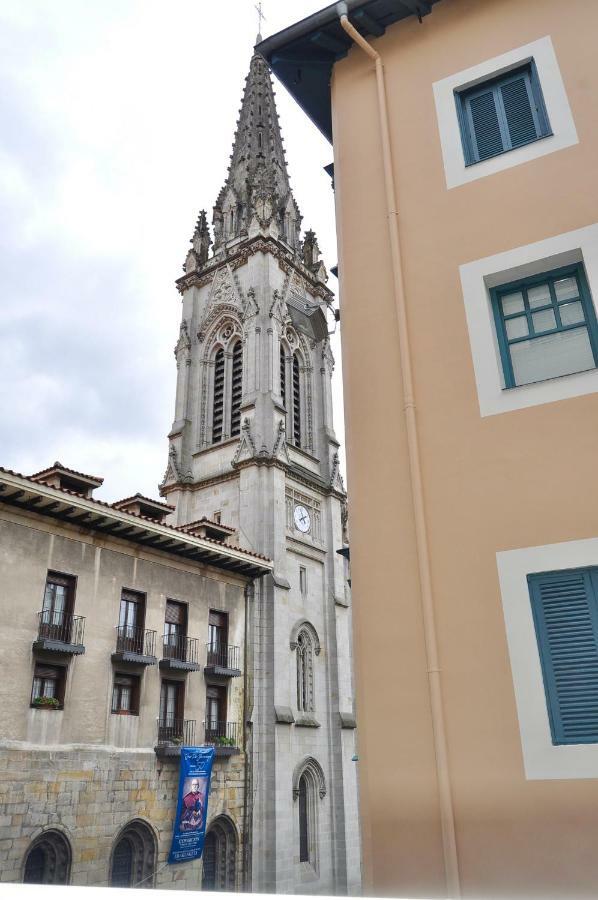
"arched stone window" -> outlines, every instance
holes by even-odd
[[[296,447],[301,447],[302,443],[302,438],[301,383],[301,377],[299,355],[294,353],[292,363],[292,442]]]
[[[24,864],[23,883],[34,884],[44,884],[67,885],[69,881],[71,860],[71,850],[69,841],[61,832],[54,830],[48,830],[36,838],[27,852]]]
[[[225,816],[219,816],[211,824],[206,834],[203,852],[202,890],[211,891],[235,891],[237,887],[237,838],[235,829],[231,821]]]
[[[286,354],[284,345],[281,342],[280,347],[280,392],[283,406],[286,406],[287,389],[286,384]]]
[[[156,842],[153,832],[147,824],[140,820],[133,820],[126,825],[117,838],[113,848],[110,870],[110,885],[114,887],[129,887],[154,888],[154,881],[156,850]]]
[[[293,777],[293,797],[297,804],[297,841],[298,859],[299,863],[309,863],[317,871],[318,857],[318,835],[319,825],[318,818],[319,802],[323,800],[326,795],[326,787],[324,775],[321,766],[314,758],[308,757],[299,764],[295,769]]]
[[[214,382],[212,412],[212,442],[216,443],[222,440],[223,433],[224,411],[225,375],[225,364],[224,351],[221,346],[215,354],[214,363]]]
[[[320,645],[316,631],[307,621],[303,620],[293,629],[290,645],[296,652],[297,690],[297,709],[302,712],[313,712],[315,708],[314,687],[314,656],[319,655]]]
[[[242,344],[239,339],[233,346],[232,356],[231,379],[230,433],[232,437],[240,434],[240,427],[242,392],[243,360]]]

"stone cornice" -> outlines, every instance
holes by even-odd
[[[321,282],[314,278],[312,273],[290,252],[278,241],[270,236],[259,235],[246,240],[229,254],[217,259],[213,258],[202,269],[187,273],[176,280],[177,290],[182,294],[191,287],[201,287],[210,283],[217,270],[225,263],[229,264],[234,271],[246,262],[250,256],[258,252],[269,253],[277,259],[283,271],[288,272],[293,270],[306,280],[310,287],[312,294],[324,300],[332,299],[334,295],[332,291]]]

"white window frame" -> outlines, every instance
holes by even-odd
[[[553,378],[531,384],[505,389],[503,371],[490,295],[491,288],[574,263],[583,263],[594,308],[598,300],[598,224],[594,224],[521,247],[461,265],[459,268],[480,411],[483,417],[598,392],[598,369]]]
[[[434,83],[433,88],[447,187],[450,189],[493,174],[578,143],[578,136],[551,38],[547,36],[449,76]],[[534,60],[552,134],[528,144],[474,164],[466,166],[454,92],[465,90],[523,65]]]
[[[528,574],[593,566],[598,565],[598,538],[497,552],[496,556],[505,626],[515,694],[526,778],[530,780],[549,779],[578,779],[598,777],[598,744],[553,745],[552,740],[544,683],[527,579]]]

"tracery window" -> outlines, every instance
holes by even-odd
[[[286,388],[286,357],[285,348],[281,342],[280,349],[280,392],[283,406],[286,406],[286,397],[287,393]]]
[[[314,712],[314,641],[310,630],[305,626],[300,629],[297,638],[296,659],[297,667],[297,710],[305,712]]]
[[[205,836],[203,855],[202,890],[211,891],[236,891],[236,874],[237,840],[234,827],[228,818],[220,815],[211,825]]]
[[[292,362],[292,442],[296,447],[301,447],[301,429],[302,425],[301,416],[301,378],[299,358],[295,352]]]
[[[33,843],[26,855],[23,879],[23,883],[34,884],[48,884],[67,885],[69,881],[71,858],[71,849],[67,838],[58,831],[50,830],[41,834]]]
[[[110,885],[114,887],[129,887],[150,888],[154,887],[154,879],[156,848],[155,838],[149,826],[140,820],[134,820],[128,824],[119,836],[113,850],[110,871]]]
[[[300,863],[308,863],[317,872],[318,866],[319,803],[326,797],[326,787],[324,774],[320,765],[313,757],[307,757],[295,769],[293,776],[293,796],[297,804],[297,829],[296,834],[298,854],[295,859]]]
[[[240,434],[241,416],[241,407],[243,392],[243,345],[241,339],[236,335],[232,324],[228,323],[222,330],[221,341],[213,357],[213,378],[211,396],[211,443],[217,443]]]
[[[230,431],[231,436],[237,436],[240,432],[240,417],[242,394],[242,372],[243,366],[241,341],[239,339],[233,347],[232,364],[231,391],[231,408]]]
[[[212,420],[212,441],[216,443],[222,440],[223,430],[224,402],[225,366],[224,352],[223,348],[219,348],[215,356],[214,373],[213,407]]]

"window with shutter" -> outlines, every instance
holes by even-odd
[[[301,447],[301,379],[299,359],[295,353],[292,363],[292,388],[293,410],[292,418],[293,436],[293,444],[298,447]]]
[[[241,341],[237,341],[234,346],[233,350],[232,367],[231,406],[231,425],[230,432],[231,436],[237,436],[240,432],[240,423],[242,392],[242,371],[243,367],[242,354],[242,346]]]
[[[532,60],[523,67],[487,81],[472,88],[456,92],[456,98],[466,165],[471,165],[548,136],[551,132],[536,69]]]
[[[598,567],[530,575],[528,581],[545,688],[553,745],[598,743]]]
[[[577,264],[492,288],[491,293],[498,342],[502,362],[505,388],[511,388],[590,370],[598,367],[598,324],[583,265]]]
[[[219,348],[215,356],[214,369],[214,382],[213,403],[212,426],[212,440],[214,443],[222,441],[224,406],[224,393],[225,367],[224,352],[222,348]]]

